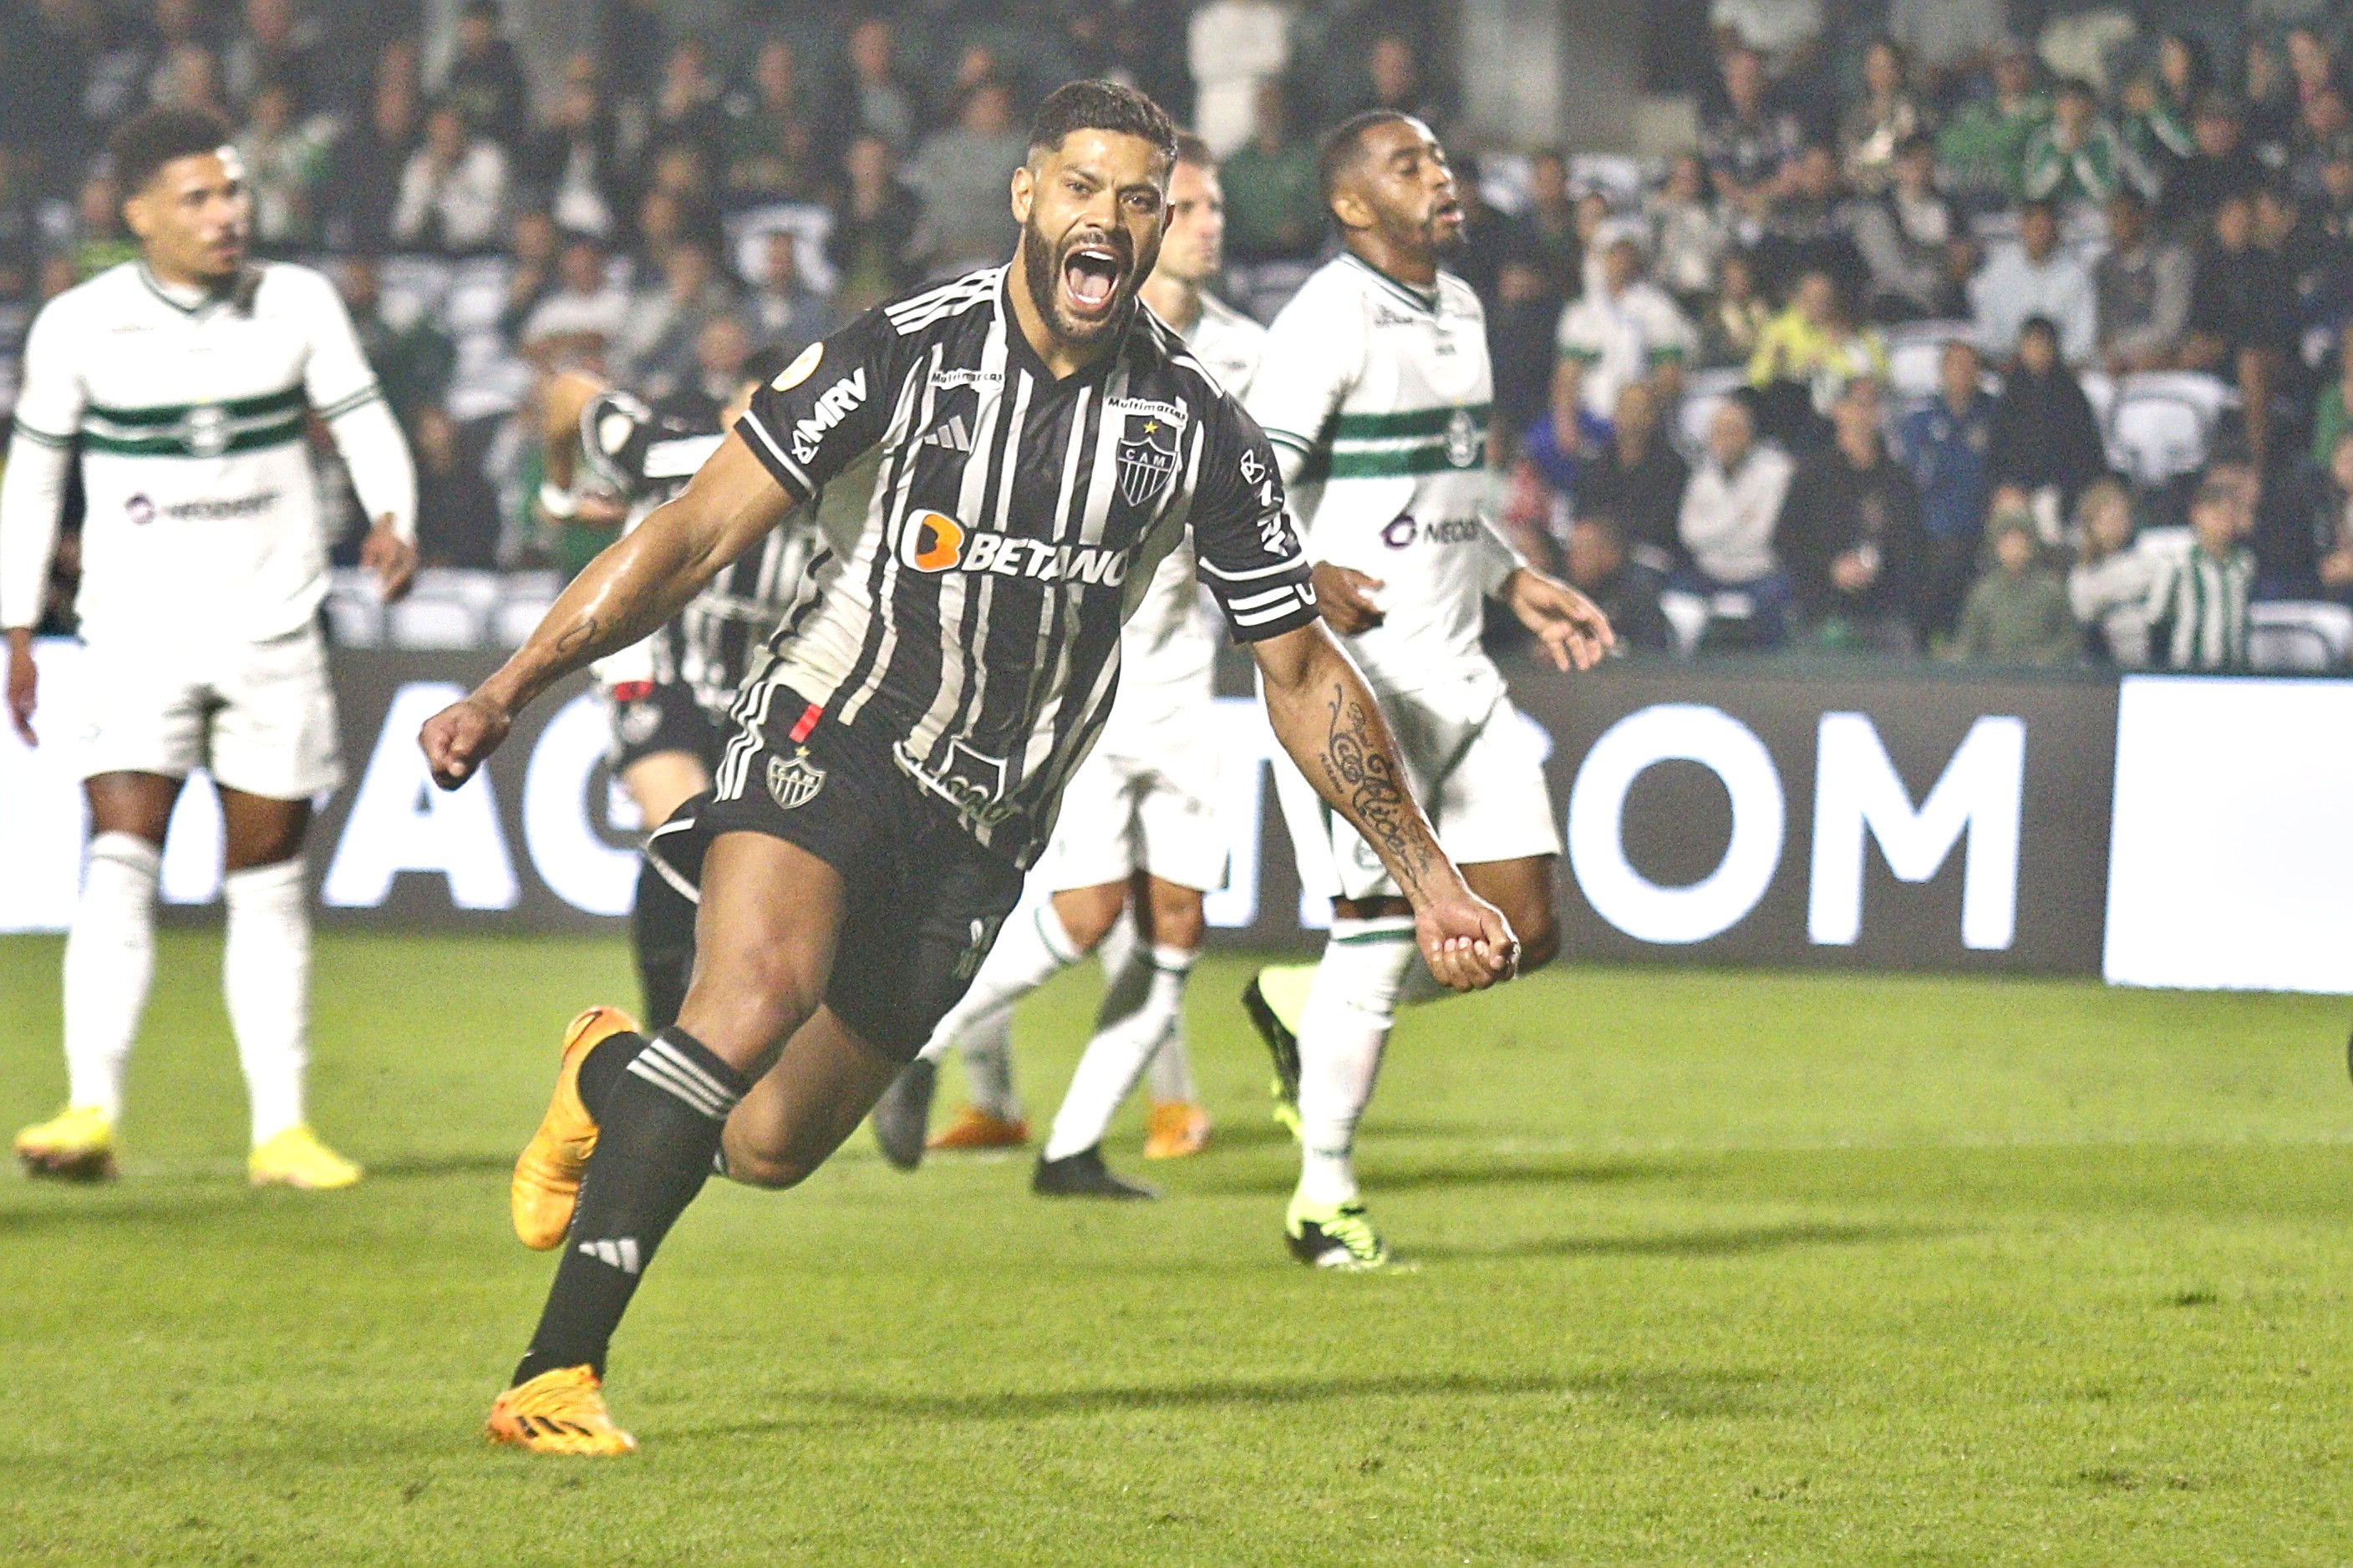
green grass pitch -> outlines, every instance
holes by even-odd
[[[1291,1149],[1265,1116],[1259,1054],[1231,1001],[1243,964],[1208,962],[1192,991],[1191,1034],[1219,1132],[1205,1158],[1145,1169],[1133,1110],[1114,1137],[1113,1162],[1166,1184],[1167,1202],[1113,1208],[1031,1200],[1025,1160],[938,1162],[911,1179],[883,1166],[863,1132],[801,1192],[769,1195],[714,1184],[672,1237],[616,1346],[611,1394],[645,1448],[626,1462],[543,1460],[482,1447],[478,1427],[534,1315],[550,1268],[508,1236],[505,1167],[542,1104],[558,1027],[580,1004],[628,995],[624,952],[613,942],[327,938],[319,951],[314,1121],[375,1173],[350,1194],[253,1194],[241,1184],[243,1098],[216,993],[217,940],[170,932],[132,1082],[125,1180],[99,1192],[0,1182],[0,1562],[10,1563],[856,1563],[2342,1564],[2353,1560],[2353,1184],[2341,1001],[2108,992],[2091,984],[1569,969],[1407,1017],[1359,1150],[1376,1214],[1417,1269],[1371,1278],[1319,1277],[1287,1262],[1277,1237]],[[55,941],[0,940],[0,1111],[14,1127],[58,1102]],[[1034,1116],[1051,1110],[1092,1003],[1089,973],[1044,993],[1020,1018],[1022,1081]]]

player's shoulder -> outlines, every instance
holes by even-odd
[[[971,271],[954,279],[922,286],[879,305],[873,314],[895,334],[904,337],[915,337],[978,310],[993,310],[1008,268],[1001,264]]]
[[[137,261],[124,261],[98,272],[56,295],[35,313],[34,327],[52,331],[121,314],[126,306],[143,299],[149,291]]]
[[[1265,326],[1251,317],[1205,290],[1200,296],[1203,322],[1219,331],[1241,341],[1254,343],[1262,341],[1268,333]]]
[[[1475,290],[1469,282],[1458,275],[1441,268],[1437,275],[1437,295],[1440,313],[1467,315],[1483,321],[1483,307]]]
[[[1275,317],[1278,327],[1301,319],[1361,311],[1370,300],[1378,276],[1345,252],[1332,258],[1310,273]]]
[[[302,312],[342,310],[341,296],[325,274],[314,268],[290,262],[269,261],[257,264],[251,296],[256,311],[269,311],[281,308]]]

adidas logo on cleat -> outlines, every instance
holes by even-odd
[[[955,414],[923,437],[918,445],[940,447],[955,452],[968,453],[974,448],[962,414]]]
[[[638,1245],[633,1237],[624,1237],[617,1240],[604,1239],[580,1242],[577,1250],[633,1277],[640,1272],[640,1257]]]

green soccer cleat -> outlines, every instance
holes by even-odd
[[[1246,1013],[1271,1056],[1274,1076],[1270,1086],[1272,1119],[1286,1128],[1295,1141],[1302,1135],[1298,1104],[1301,1068],[1296,1022],[1305,988],[1293,984],[1293,968],[1270,968],[1260,971],[1246,985],[1240,998]],[[1305,970],[1312,980],[1313,966]]]
[[[1352,1271],[1366,1271],[1386,1268],[1394,1261],[1389,1247],[1371,1225],[1363,1203],[1355,1200],[1336,1205],[1311,1205],[1294,1197],[1289,1208],[1285,1226],[1289,1248],[1295,1260],[1310,1267]]]

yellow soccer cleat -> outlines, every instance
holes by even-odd
[[[598,1127],[577,1094],[579,1066],[595,1047],[617,1033],[638,1031],[637,1020],[618,1008],[598,1006],[584,1010],[566,1026],[554,1089],[543,1120],[515,1163],[511,1182],[511,1215],[517,1238],[533,1250],[550,1250],[561,1243],[571,1224],[585,1167],[597,1142]]]
[[[308,1191],[332,1190],[353,1186],[364,1177],[364,1169],[324,1145],[306,1123],[279,1132],[251,1151],[248,1159],[248,1176],[252,1186],[281,1186]]]
[[[1202,1152],[1208,1141],[1212,1123],[1204,1107],[1191,1101],[1155,1101],[1149,1110],[1146,1127],[1147,1134],[1144,1151],[1145,1158],[1156,1160],[1188,1157]]]
[[[501,1394],[494,1403],[485,1430],[490,1442],[517,1447],[537,1453],[615,1458],[636,1450],[636,1438],[615,1425],[601,1394],[601,1381],[589,1366],[552,1369]]]
[[[968,1103],[961,1107],[954,1122],[928,1140],[924,1148],[936,1152],[969,1152],[1023,1147],[1029,1142],[1029,1131],[1025,1119],[1002,1119]]]
[[[102,1110],[91,1106],[68,1106],[51,1120],[25,1128],[15,1136],[14,1152],[27,1175],[90,1183],[112,1180],[117,1174],[113,1127]]]

